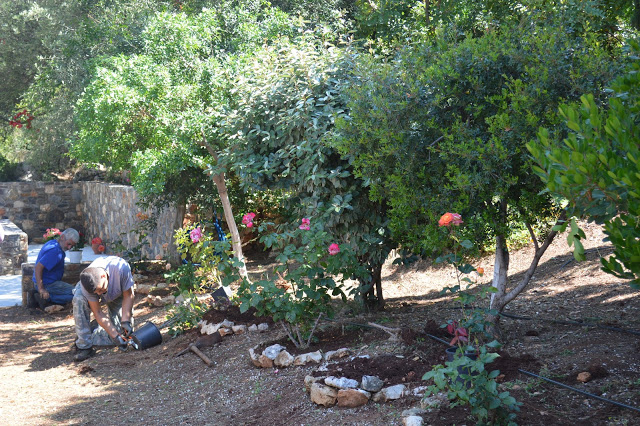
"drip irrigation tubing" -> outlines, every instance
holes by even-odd
[[[635,411],[640,412],[640,409],[638,408],[621,403],[586,392],[576,388],[533,373],[520,369],[518,371],[526,375],[543,380],[556,385],[581,394],[592,398],[624,408],[630,409]],[[433,339],[448,345],[450,344],[444,340],[430,334],[427,334],[427,336]]]
[[[548,322],[556,324],[569,325],[576,325],[590,327],[596,327],[612,331],[621,332],[640,336],[640,331],[626,329],[612,326],[608,326],[598,323],[594,323],[582,320],[562,320],[543,318],[533,318],[502,312],[498,314],[504,318],[521,320],[540,321]],[[475,309],[474,306],[465,305],[463,309]],[[459,307],[450,307],[447,309],[462,309]]]
[[[582,321],[562,320],[539,318],[526,317],[502,312],[500,316],[507,318],[513,319],[524,320],[534,320],[550,322],[555,324],[574,325],[593,327],[596,327],[613,331],[622,332],[640,336],[640,332],[634,330],[630,330],[617,327],[607,326],[597,323],[591,323]]]
[[[518,368],[518,371],[526,375],[536,378],[538,378],[553,384],[592,398],[624,408],[630,409],[640,413],[640,409],[635,407],[624,404],[583,391],[571,386],[553,380]]]

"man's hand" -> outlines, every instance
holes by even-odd
[[[44,289],[40,290],[42,291],[39,291],[41,297],[45,300],[49,299],[50,295],[48,291]]]
[[[128,346],[127,340],[121,335],[119,334],[115,340],[116,340],[116,344],[119,345],[119,349],[125,351],[127,350]]]
[[[122,333],[125,338],[130,338],[133,330],[132,331],[132,327],[130,321],[123,321],[121,324],[122,329]]]

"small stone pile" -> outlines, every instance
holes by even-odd
[[[327,407],[336,406],[346,408],[355,408],[365,405],[370,401],[381,403],[392,401],[407,397],[416,400],[420,400],[420,406],[402,411],[403,425],[408,426],[421,426],[423,422],[422,415],[433,408],[448,405],[448,400],[445,392],[423,399],[427,386],[418,386],[412,389],[402,383],[385,387],[383,380],[376,376],[364,375],[360,381],[343,377],[328,376],[316,377],[310,375],[305,377],[304,385],[313,403]]]
[[[261,354],[255,353],[259,346],[258,345],[248,350],[253,364],[257,367],[262,368],[285,367],[306,365],[312,363],[319,364],[325,361],[329,361],[347,356],[351,353],[348,348],[343,348],[333,351],[329,351],[324,354],[320,351],[311,352],[295,356],[291,355],[282,345],[276,344],[264,349]]]
[[[268,323],[253,324],[249,326],[242,324],[237,325],[233,322],[226,319],[217,324],[209,323],[205,320],[199,322],[200,332],[204,335],[209,335],[218,332],[222,336],[237,334],[245,334],[248,332],[264,332],[268,331],[269,327]]]

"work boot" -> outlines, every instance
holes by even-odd
[[[78,349],[75,355],[74,356],[74,361],[77,362],[81,362],[95,355],[95,351],[92,347],[87,349]]]

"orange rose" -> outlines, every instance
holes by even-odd
[[[485,270],[481,267],[478,267],[476,270],[479,275],[483,275],[484,271]]]
[[[449,226],[453,219],[454,219],[452,214],[450,213],[445,213],[440,219],[438,223],[439,226]]]

